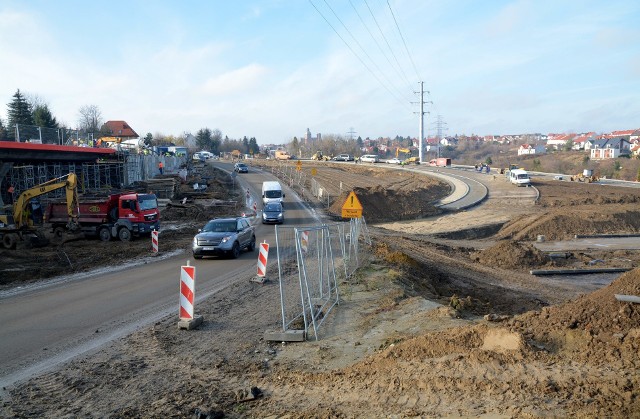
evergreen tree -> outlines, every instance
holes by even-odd
[[[15,125],[17,124],[34,125],[31,107],[24,96],[18,89],[13,96],[14,99],[8,105],[8,120],[7,131],[9,139],[15,139]]]
[[[33,113],[33,118],[34,124],[40,127],[52,128],[56,129],[58,128],[58,124],[55,117],[52,114],[46,104],[34,106]]]
[[[153,136],[151,133],[147,133],[145,137],[144,138],[143,142],[145,146],[150,147],[153,145]]]
[[[0,141],[4,141],[8,140],[7,136],[7,132],[2,119],[0,117]]]
[[[249,153],[249,140],[245,135],[242,140],[243,149],[244,153]]]
[[[252,154],[258,154],[260,150],[255,137],[251,137],[249,140],[249,153]]]
[[[196,135],[196,143],[198,147],[202,150],[210,150],[212,143],[212,131],[208,128],[203,128],[198,131]]]
[[[210,151],[215,154],[219,154],[219,150],[222,140],[222,132],[218,129],[214,129],[212,132],[212,140],[211,147]],[[224,137],[227,138],[228,140],[228,137]]]

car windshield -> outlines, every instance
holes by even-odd
[[[264,210],[268,212],[277,212],[281,211],[281,206],[277,204],[270,204],[266,205]]]
[[[265,197],[268,198],[280,198],[281,196],[281,191],[279,190],[269,190],[265,191]]]
[[[242,168],[246,167],[246,165],[242,163],[238,163],[237,166],[237,167]]]
[[[204,227],[202,231],[205,232],[236,232],[236,220],[231,221],[211,221],[207,223]]]

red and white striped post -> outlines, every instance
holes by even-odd
[[[196,274],[196,270],[194,266],[191,267],[188,260],[186,266],[181,266],[180,281],[180,299],[179,316],[180,320],[178,324],[181,329],[193,329],[203,322],[202,316],[194,316],[195,284]]]
[[[302,251],[307,252],[308,248],[308,232],[306,231],[302,231],[301,233],[301,237],[300,242]]]
[[[268,256],[269,244],[265,241],[259,245],[259,253],[257,265],[257,277],[255,281],[256,282],[264,283],[266,279],[266,271]]]
[[[158,240],[159,233],[157,230],[153,230],[151,233],[152,245],[152,252],[154,253],[158,253],[159,249]]]

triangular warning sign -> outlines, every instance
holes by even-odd
[[[361,210],[363,209],[362,205],[353,191],[351,191],[341,209]]]
[[[342,218],[358,218],[362,217],[363,208],[360,202],[354,192],[352,191],[348,196],[345,202],[342,207]]]

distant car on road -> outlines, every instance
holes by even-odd
[[[280,224],[284,223],[284,209],[282,204],[278,202],[273,202],[265,205],[263,209],[262,218],[262,224],[275,223]]]
[[[361,156],[360,160],[363,162],[375,163],[379,162],[379,158],[378,155],[374,155],[368,154],[369,155],[365,155]]]
[[[393,158],[386,160],[386,163],[391,164],[398,164],[398,165],[402,164],[402,161],[400,159],[396,158]]]
[[[233,258],[239,258],[242,249],[250,251],[254,251],[256,242],[255,233],[255,228],[243,217],[235,217],[231,218],[221,218],[209,220],[193,239],[192,248],[193,255],[195,259],[200,259],[204,256],[223,255],[227,255]]]
[[[354,161],[354,157],[352,155],[348,154],[339,154],[339,155],[334,157],[332,160],[337,161]]]
[[[239,173],[248,173],[248,166],[247,166],[243,163],[236,163],[233,170]]]

